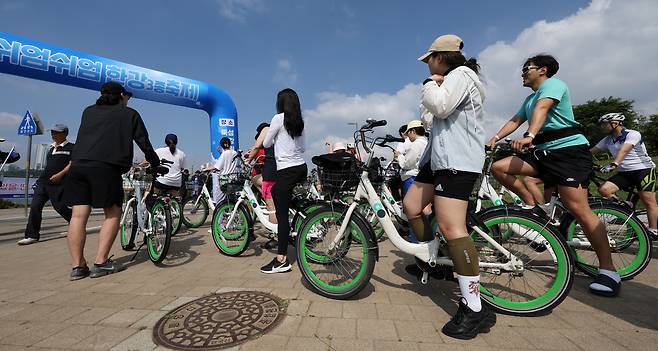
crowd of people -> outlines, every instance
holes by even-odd
[[[399,132],[405,139],[393,153],[393,161],[400,168],[400,180],[389,183],[394,196],[401,198],[409,226],[409,241],[429,242],[436,236],[430,225],[430,215],[435,216],[453,262],[461,296],[456,314],[442,329],[444,334],[457,338],[471,338],[495,325],[496,316],[480,299],[478,252],[466,228],[468,201],[485,161],[485,145],[494,145],[527,123],[527,132],[510,143],[517,154],[496,161],[492,167],[493,174],[500,183],[520,196],[526,207],[541,211],[549,195],[557,191],[565,206],[582,227],[598,257],[600,273],[588,287],[592,293],[609,297],[618,296],[622,282],[613,264],[605,227],[587,204],[588,186],[593,164],[592,153],[607,151],[615,158],[602,171],[619,171],[598,189],[603,196],[611,196],[621,189],[637,187],[647,208],[650,227],[655,236],[658,211],[655,195],[656,185],[655,165],[647,153],[639,132],[625,128],[623,114],[610,113],[600,117],[600,126],[608,135],[591,148],[574,116],[567,84],[555,77],[560,65],[554,57],[544,54],[529,57],[521,67],[522,84],[532,91],[507,123],[486,143],[484,120],[485,88],[480,78],[480,68],[476,60],[463,55],[464,42],[457,35],[441,35],[419,59],[429,67],[429,77],[422,82],[419,117],[400,127]],[[123,197],[120,177],[133,163],[133,141],[140,147],[151,167],[158,167],[162,158],[171,161],[170,173],[157,178],[155,186],[159,191],[175,192],[184,185],[185,153],[176,147],[179,139],[173,134],[165,136],[166,147],[154,150],[139,113],[126,105],[131,94],[120,84],[105,83],[98,101],[84,110],[75,145],[67,141],[68,127],[55,125],[51,131],[53,142],[46,169],[39,181],[25,235],[19,244],[30,244],[39,240],[40,212],[47,199],[70,224],[67,238],[72,261],[71,280],[102,276],[124,269],[108,257],[118,229]],[[270,213],[270,222],[277,224],[277,233],[264,247],[276,250],[276,256],[259,270],[264,273],[283,273],[292,269],[287,255],[291,229],[288,217],[293,187],[306,179],[305,144],[305,123],[297,93],[290,88],[279,91],[276,101],[276,113],[270,121],[261,123],[256,129],[255,142],[244,157],[260,164],[252,175]],[[213,201],[220,202],[223,198],[217,177],[235,172],[237,153],[229,138],[222,138],[218,149],[220,156],[209,169],[215,170]],[[104,209],[105,218],[101,229],[97,253],[91,269],[83,255],[86,235],[85,227],[92,207]],[[361,157],[355,146],[336,141],[329,152]],[[544,182],[543,194],[537,186],[539,182]]]

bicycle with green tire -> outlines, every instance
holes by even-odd
[[[331,203],[309,214],[296,240],[297,263],[305,281],[319,294],[333,299],[345,299],[359,293],[367,284],[372,275],[378,256],[378,247],[374,232],[362,214],[356,210],[358,200],[365,199],[373,210],[392,244],[401,251],[412,255],[430,267],[453,265],[449,257],[442,256],[440,252],[446,252],[441,235],[429,242],[414,244],[403,239],[397,231],[378,194],[370,182],[367,169],[348,170],[342,169],[332,169],[329,163],[316,159],[323,189],[330,188],[325,182],[348,188],[356,187],[355,201],[348,206]],[[502,206],[477,213],[469,212],[468,228],[479,252],[481,277],[480,286],[482,301],[498,312],[516,315],[534,315],[543,314],[553,309],[565,299],[573,283],[573,260],[566,242],[550,223],[528,212],[515,208]],[[365,142],[364,134],[381,125],[385,125],[386,121],[369,120],[355,135],[355,142],[362,144],[367,153],[376,142],[399,142],[396,137],[375,138],[369,147]],[[540,252],[531,247],[525,232],[532,232],[547,248]],[[510,235],[503,235],[510,226],[516,229]],[[425,270],[421,282],[426,283],[429,275]],[[356,184],[351,180],[357,178]]]
[[[130,251],[134,249],[138,234],[144,235],[142,243],[137,249],[136,256],[142,246],[146,246],[149,259],[156,264],[160,264],[166,257],[171,243],[172,223],[170,201],[169,197],[151,193],[156,173],[161,174],[167,174],[168,168],[160,166],[155,169],[149,168],[142,170],[138,168],[131,169],[127,175],[126,181],[134,192],[132,196],[126,201],[120,221],[120,243],[123,250]],[[146,180],[146,174],[152,174],[150,181]],[[165,160],[160,160],[165,164]]]

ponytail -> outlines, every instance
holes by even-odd
[[[477,74],[479,74],[480,67],[475,58],[469,58],[468,61],[461,52],[457,51],[452,51],[448,52],[436,52],[432,54],[441,57],[444,62],[450,67],[450,70],[461,66],[465,66],[472,70]]]

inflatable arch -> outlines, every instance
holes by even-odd
[[[227,93],[211,84],[185,78],[76,51],[66,49],[6,33],[0,31],[0,73],[8,74],[99,91],[102,84],[111,81],[120,82],[136,98],[204,110],[210,115],[210,152],[215,159],[219,157],[218,147],[220,139],[225,136],[231,139],[235,149],[239,146],[237,112],[233,101]]]

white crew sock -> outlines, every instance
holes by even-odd
[[[480,312],[482,308],[480,297],[480,288],[479,284],[480,280],[480,276],[462,276],[457,274],[457,279],[459,284],[460,290],[462,297],[466,304],[472,311],[476,312]]]

